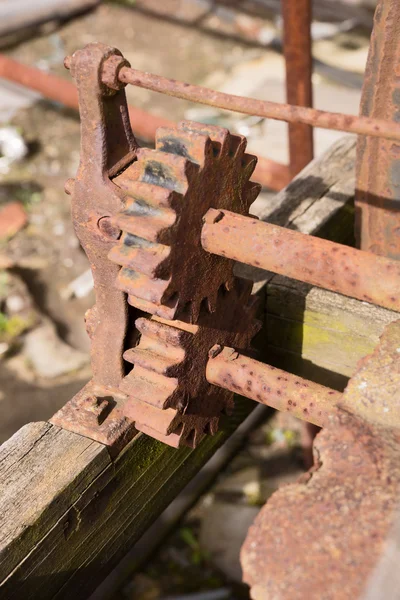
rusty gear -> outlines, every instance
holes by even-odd
[[[239,349],[248,350],[252,338],[261,326],[254,316],[258,300],[251,294],[252,282],[235,277],[230,292],[221,284],[218,294],[215,313],[201,310],[197,324],[191,324],[190,312],[181,315],[181,320],[167,321],[156,316],[137,319],[136,326],[142,334],[138,346],[125,351],[124,359],[135,364],[134,368],[122,381],[120,389],[130,397],[124,407],[124,414],[135,423],[137,429],[173,446],[188,445],[195,448],[206,433],[215,434],[218,429],[220,414],[230,414],[233,407],[233,392],[208,384],[205,376],[206,366],[210,350],[214,344],[231,345]]]
[[[200,239],[203,217],[209,208],[228,209],[247,216],[249,208],[259,193],[260,185],[249,181],[257,162],[256,157],[245,153],[246,141],[244,137],[230,134],[226,129],[183,121],[176,127],[157,129],[156,150],[140,149],[137,154],[138,160],[112,181],[125,192],[126,206],[114,219],[114,223],[123,231],[122,237],[110,252],[109,259],[122,266],[116,287],[127,292],[129,303],[147,312],[168,319],[179,318],[180,313],[190,314],[191,321],[196,323],[202,304],[211,312],[215,311],[218,291],[223,283],[228,290],[232,287],[234,261],[208,253],[202,249]]]

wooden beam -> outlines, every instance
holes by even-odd
[[[400,318],[398,313],[291,280],[276,276],[268,284],[266,307],[265,346],[266,360],[274,365],[337,390],[343,390],[350,376],[355,372],[358,360],[370,353],[379,342],[379,338],[387,324]]]
[[[214,437],[207,437],[197,450],[186,448],[175,450],[140,433],[113,462],[105,446],[47,423],[36,423],[25,426],[0,448],[0,473],[2,477],[0,496],[0,599],[45,600],[55,598],[86,599],[147,528],[252,410],[255,404],[242,398],[237,404],[234,415],[227,422],[225,428]]]

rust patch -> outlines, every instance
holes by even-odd
[[[341,393],[268,365],[242,355],[232,348],[215,346],[211,351],[206,369],[207,380],[211,383],[282,411],[291,412],[294,416],[322,427],[328,424],[332,416],[337,413],[337,407],[343,398]]]
[[[400,484],[400,435],[398,431],[371,425],[357,417],[343,413],[332,421],[331,426],[321,431],[315,439],[315,457],[317,465],[309,474],[307,482],[285,486],[274,494],[259,514],[249,531],[241,553],[241,561],[245,580],[251,587],[251,595],[254,600],[264,600],[268,598],[290,598],[294,600],[322,600],[353,600],[361,597],[380,558],[387,538],[398,516]]]
[[[396,259],[400,259],[400,238],[399,234],[400,220],[400,167],[398,144],[388,139],[379,139],[368,137],[358,139],[357,154],[356,229],[359,248]],[[399,41],[400,5],[398,0],[380,0],[376,11],[361,100],[361,115],[391,121],[395,128],[400,121],[400,46]]]
[[[394,310],[400,311],[400,262],[366,252],[265,222],[239,215],[227,210],[219,211],[210,208],[205,217],[201,237],[203,247],[209,252],[224,256],[255,266],[355,298]]]
[[[372,423],[388,427],[400,428],[400,320],[388,325],[380,338],[380,342],[372,354],[365,357],[359,361],[357,372],[351,378],[343,395],[341,405],[350,411],[359,415]]]

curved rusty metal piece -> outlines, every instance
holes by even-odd
[[[400,320],[387,326],[375,351],[360,361],[357,371],[350,381],[342,397],[337,414],[331,416],[327,425],[316,438],[314,448],[315,466],[297,483],[284,487],[274,494],[260,512],[249,532],[241,553],[244,580],[251,586],[251,595],[254,600],[273,598],[297,600],[309,599],[352,600],[364,597],[368,582],[379,562],[393,528],[400,517]]]
[[[354,415],[344,413],[332,420],[331,426],[321,431],[315,439],[314,448],[316,464],[301,482],[285,486],[276,492],[262,509],[249,531],[241,553],[244,581],[250,585],[253,600],[276,598],[283,600],[356,600],[361,598],[382,555],[385,543],[399,515],[400,471],[400,431],[370,425]]]
[[[215,311],[218,291],[222,284],[229,290],[233,283],[233,261],[204,251],[200,242],[203,217],[209,208],[228,208],[241,215],[247,214],[250,206],[259,193],[260,185],[249,181],[257,161],[256,157],[245,153],[246,141],[245,137],[231,135],[226,129],[184,121],[176,128],[162,128],[157,131],[155,150],[141,149],[138,153],[138,161],[113,180],[125,192],[126,206],[114,219],[115,225],[123,231],[123,236],[109,253],[109,258],[123,267],[118,277],[118,288],[128,293],[129,303],[145,311],[168,319],[179,318],[179,313],[185,311],[190,313],[192,321],[196,323],[202,304],[211,312]]]

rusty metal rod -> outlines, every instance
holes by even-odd
[[[325,129],[331,129],[351,133],[385,138],[400,141],[400,124],[388,121],[331,112],[261,100],[229,94],[159,76],[123,66],[119,73],[119,78],[121,82],[190,101],[236,112],[294,123],[302,123]]]
[[[4,55],[0,54],[0,77],[22,85],[33,90],[37,91],[45,97],[57,102],[59,102],[70,108],[77,110],[79,107],[77,90],[74,84],[60,77],[46,73],[41,70],[21,63]],[[139,136],[145,139],[154,139],[155,132],[158,127],[174,125],[172,121],[153,115],[139,109],[130,106],[129,111],[130,119],[133,125],[135,133]]]
[[[205,215],[201,237],[202,245],[206,251],[251,265],[348,296],[400,312],[400,262],[326,240],[236,214],[230,211],[211,209]]]
[[[77,90],[74,84],[60,77],[46,73],[41,70],[21,63],[4,55],[0,54],[0,77],[37,91],[45,97],[76,110],[79,108]],[[260,157],[254,175],[255,180],[265,186],[274,190],[279,191],[289,183],[290,179],[289,169],[287,165],[281,164],[269,159]],[[129,113],[133,131],[140,137],[146,140],[154,140],[157,127],[176,125],[173,121],[151,114],[143,110],[129,106]]]
[[[312,11],[311,0],[281,0],[283,23],[283,47],[286,70],[286,99],[288,104],[306,107],[313,107],[312,76],[312,48],[311,27]],[[289,123],[289,149],[291,178],[295,177],[313,158],[313,127],[302,123]]]
[[[232,348],[217,346],[210,350],[208,362],[206,368],[206,377],[209,383],[247,397],[257,402],[274,408],[278,410],[288,412],[301,419],[322,427],[326,426],[331,416],[335,414],[343,394],[339,392],[242,355]]]

